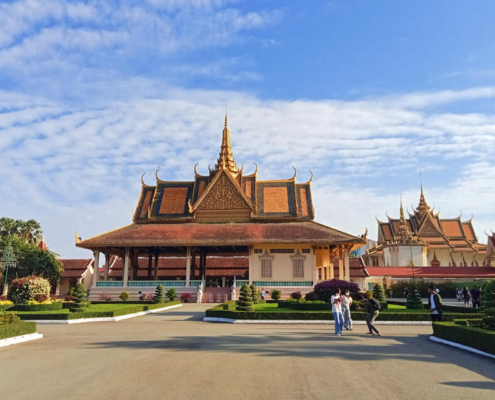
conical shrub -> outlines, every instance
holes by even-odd
[[[160,283],[155,290],[154,302],[157,303],[163,303],[165,298],[164,293],[164,289],[162,285]]]
[[[251,285],[250,286],[251,292],[253,304],[258,304],[260,300],[260,296],[258,288],[253,284]]]
[[[386,300],[383,288],[380,284],[376,284],[374,287],[373,292],[373,298],[382,303],[387,301]]]
[[[494,308],[495,306],[495,279],[488,281],[483,284],[482,289],[482,297],[481,308],[484,309]]]
[[[412,286],[409,292],[407,299],[406,308],[409,309],[423,309],[424,307],[421,297],[416,286]]]
[[[87,291],[83,284],[77,284],[77,285],[74,291],[74,297],[76,297],[75,302],[73,303],[69,306],[69,310],[72,312],[82,312],[86,311],[89,306],[89,302],[87,300]]]
[[[241,289],[240,291],[240,295],[236,308],[237,311],[252,311],[254,310],[252,298],[252,293],[250,287],[246,284],[244,284]]]

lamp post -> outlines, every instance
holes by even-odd
[[[5,271],[5,278],[4,282],[3,295],[7,295],[7,285],[8,273],[9,267],[14,268],[16,268],[16,259],[10,242],[9,242],[0,261],[0,266],[4,267]]]

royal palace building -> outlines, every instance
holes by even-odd
[[[300,184],[296,180],[297,170],[290,179],[258,180],[258,167],[252,174],[244,174],[243,167],[238,168],[232,153],[228,121],[226,116],[219,156],[213,169],[206,175],[199,174],[194,166],[194,178],[190,181],[163,181],[156,172],[156,185],[145,184],[142,176],[142,187],[132,224],[85,240],[77,239],[77,246],[93,251],[96,266],[102,256],[106,259],[100,273],[94,273],[90,298],[95,299],[102,293],[119,293],[125,290],[136,300],[142,293],[153,292],[158,284],[177,288],[178,294],[189,293],[197,301],[223,301],[237,296],[240,286],[245,283],[254,284],[268,292],[277,288],[286,296],[294,291],[309,292],[318,280],[337,278],[353,280],[364,285],[362,271],[351,272],[349,252],[363,245],[366,237],[357,237],[315,222],[311,190],[312,180]]]

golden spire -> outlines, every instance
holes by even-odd
[[[421,191],[419,204],[416,210],[423,214],[425,212],[430,210],[430,208],[426,202],[423,190],[422,183],[421,172],[420,175],[420,179]]]
[[[412,238],[412,235],[410,231],[408,223],[405,218],[404,213],[403,205],[402,202],[402,198],[400,201],[400,216],[399,227],[396,237],[395,235],[395,240],[399,242],[400,243],[406,243],[411,242]]]
[[[230,136],[230,132],[228,126],[228,115],[226,110],[225,116],[225,120],[223,132],[221,149],[219,155],[219,157],[216,164],[215,169],[217,171],[222,168],[230,170],[232,172],[238,172],[238,170],[233,157],[231,147]]]

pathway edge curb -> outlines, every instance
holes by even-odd
[[[303,324],[314,325],[318,324],[329,325],[334,325],[334,321],[318,320],[245,320],[224,318],[210,317],[203,318],[203,322],[225,323],[244,324]],[[375,325],[413,325],[428,326],[432,324],[430,321],[375,321]],[[353,321],[353,325],[366,325],[366,321]]]
[[[449,341],[436,337],[432,335],[428,339],[438,343],[439,343],[454,347],[473,353],[495,359],[495,355],[488,353],[482,351],[471,347],[467,346],[454,342]]]
[[[43,334],[37,333],[28,334],[2,339],[0,339],[0,347],[4,347],[12,345],[26,342],[43,338]]]

